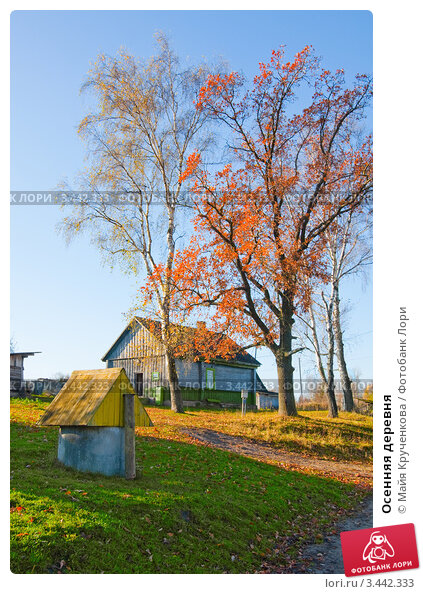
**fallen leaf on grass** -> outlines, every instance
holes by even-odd
[[[11,507],[10,509],[10,513],[16,513],[21,514],[24,509],[22,506],[17,506],[19,507]]]

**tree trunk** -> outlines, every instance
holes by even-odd
[[[345,360],[343,339],[340,318],[340,311],[339,288],[336,283],[334,287],[333,320],[333,329],[336,347],[336,351],[343,395],[343,400],[342,407],[344,411],[351,412],[354,410],[354,405],[350,378],[348,372]]]
[[[335,393],[334,372],[334,353],[335,347],[334,342],[333,319],[334,290],[333,289],[328,303],[323,297],[326,310],[326,328],[328,345],[327,366],[327,376],[326,393],[328,401],[328,416],[332,418],[338,417],[338,410]]]
[[[280,353],[276,358],[278,381],[278,397],[279,403],[278,414],[281,416],[297,416],[297,412],[293,387],[293,373],[294,369],[291,362],[291,356],[285,357],[283,353]]]
[[[278,412],[280,416],[297,416],[296,402],[295,401],[293,376],[294,368],[292,365],[292,326],[294,322],[293,315],[293,304],[284,296],[282,306],[282,316],[280,345],[275,354],[278,378],[278,388],[279,408]]]
[[[326,311],[326,329],[328,340],[328,348],[326,372],[324,366],[323,359],[318,338],[314,313],[312,305],[309,306],[310,321],[316,358],[317,366],[323,385],[328,404],[328,416],[332,418],[337,418],[338,414],[335,392],[333,364],[334,348],[333,331],[332,333],[331,320],[332,312],[331,305],[324,300]]]
[[[327,362],[327,382],[325,386],[325,389],[328,402],[328,415],[330,418],[334,418],[338,417],[338,409],[336,401],[335,389],[334,376],[333,364],[334,352],[334,342],[332,330],[330,327],[328,355]]]
[[[168,351],[166,354],[166,359],[168,371],[170,394],[171,406],[171,410],[178,413],[184,413],[183,404],[181,390],[179,384],[176,368],[175,358]]]
[[[330,418],[334,418],[338,417],[338,409],[336,401],[334,385],[333,381],[325,386],[326,397],[328,401],[328,415]]]
[[[171,333],[171,329],[169,313],[169,292],[167,288],[161,308],[161,330],[162,340],[164,347],[167,366],[170,394],[171,410],[178,413],[184,413],[182,396],[179,384],[173,348],[176,345],[172,344]]]

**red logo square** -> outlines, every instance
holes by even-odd
[[[345,575],[349,577],[376,573],[396,571],[406,569],[413,569],[419,567],[416,539],[414,524],[408,524],[389,526],[344,532],[340,533]]]

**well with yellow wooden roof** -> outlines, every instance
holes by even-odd
[[[38,424],[60,426],[58,453],[58,459],[64,464],[83,471],[97,472],[107,475],[117,475],[124,476],[128,465],[128,452],[125,456],[125,446],[128,442],[128,428],[125,424],[125,400],[132,403],[132,426],[151,426],[152,422],[135,392],[123,368],[113,368],[111,369],[74,371],[66,383],[47,409]]]

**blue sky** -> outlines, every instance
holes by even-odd
[[[344,68],[349,79],[357,72],[372,72],[372,15],[365,11],[204,11],[200,12],[182,11],[80,11],[17,11],[11,14],[11,190],[46,190],[54,188],[65,178],[72,180],[84,166],[85,147],[76,134],[77,125],[88,109],[88,100],[78,92],[91,63],[100,51],[113,54],[122,46],[135,55],[145,58],[153,53],[153,33],[160,29],[169,35],[178,54],[192,59],[222,57],[227,60],[231,69],[242,70],[247,77],[253,76],[258,62],[266,59],[274,48],[284,43],[291,54],[311,43],[328,69]],[[63,213],[57,206],[12,206],[11,214],[11,332],[19,350],[37,350],[43,353],[27,360],[26,378],[44,377],[81,368],[97,368],[102,366],[100,359],[123,328],[125,314],[132,303],[139,281],[103,266],[98,252],[88,239],[80,239],[67,247],[55,228]],[[347,328],[347,351],[350,367],[364,378],[372,378],[372,286],[370,277],[365,287],[360,279],[349,279],[343,294],[351,307]],[[275,376],[271,354],[263,351],[258,357],[263,364],[261,376],[268,379]],[[314,375],[312,359],[302,355],[303,377]]]

